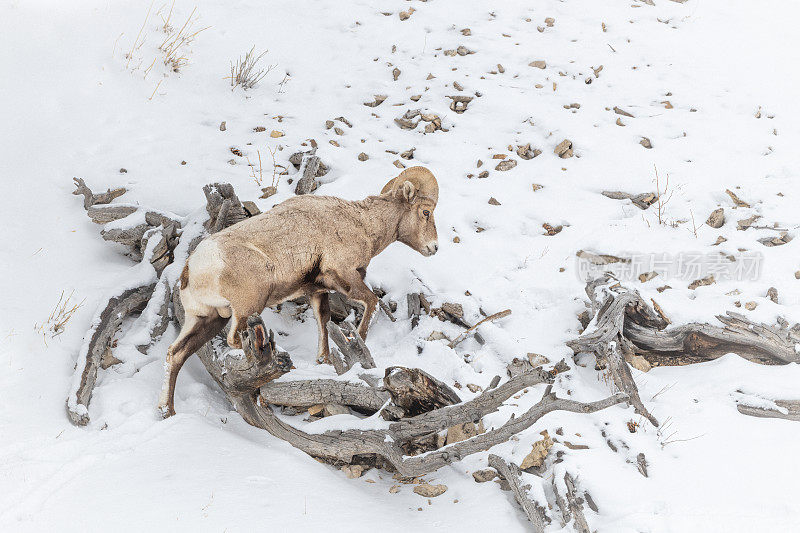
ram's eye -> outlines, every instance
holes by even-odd
[[[427,218],[429,217],[430,213],[428,210],[423,210],[423,215]]]

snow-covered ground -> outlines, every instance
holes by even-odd
[[[202,184],[225,180],[264,210],[294,194],[283,175],[276,196],[262,201],[245,159],[231,154],[234,146],[255,161],[258,149],[271,176],[270,148],[281,165],[310,138],[331,170],[316,193],[355,199],[376,193],[398,170],[392,153],[415,148],[413,163],[429,167],[439,179],[442,195],[436,213],[441,251],[427,259],[396,243],[373,261],[366,280],[401,303],[396,324],[380,315],[367,341],[380,367],[396,364],[421,368],[449,383],[487,385],[511,359],[535,352],[574,367],[556,383],[556,392],[592,401],[610,394],[588,356],[574,362],[565,342],[578,335],[585,296],[576,251],[583,250],[657,260],[672,269],[643,284],[632,274],[627,282],[658,302],[675,324],[708,320],[730,309],[771,324],[779,316],[800,322],[798,239],[770,248],[757,241],[780,234],[772,229],[737,230],[736,221],[760,214],[759,225],[783,227],[794,238],[800,225],[798,177],[800,33],[796,31],[797,3],[775,0],[604,2],[585,0],[489,3],[478,1],[197,1],[194,31],[209,26],[181,49],[185,64],[175,73],[161,63],[162,25],[172,3],[126,2],[11,2],[0,4],[2,136],[0,140],[1,217],[0,250],[0,531],[195,530],[399,530],[525,531],[525,518],[512,496],[493,483],[476,484],[470,473],[487,466],[484,452],[425,477],[449,489],[429,502],[404,485],[394,494],[391,474],[374,470],[354,480],[242,421],[195,358],[188,362],[178,382],[175,417],[161,422],[155,411],[165,349],[176,333],[172,328],[136,367],[101,371],[85,429],[71,426],[63,409],[78,349],[105,292],[125,282],[131,263],[116,246],[103,241],[71,190],[76,175],[96,190],[125,185],[123,200],[186,215],[204,204]],[[737,390],[765,398],[799,399],[800,367],[758,366],[731,354],[710,363],[633,372],[646,404],[665,425],[660,432],[622,405],[587,416],[553,412],[514,440],[492,450],[519,464],[543,430],[564,429],[554,449],[596,502],[600,513],[587,512],[591,528],[600,531],[792,531],[800,519],[797,495],[799,423],[746,417],[736,411]],[[481,328],[485,346],[468,339],[454,350],[427,337],[436,329],[453,338],[460,329],[427,316],[413,331],[405,315],[405,294],[413,290],[463,305],[467,321],[510,307],[512,316]],[[315,367],[316,325],[309,311],[297,322],[288,307],[263,316],[302,372],[332,373]],[[254,46],[274,68],[252,91],[230,90],[229,62]],[[601,196],[601,191],[654,192],[655,167],[670,199],[660,225],[655,211]],[[62,290],[82,304],[58,338],[43,337],[35,328],[46,321]],[[400,130],[393,119],[417,108],[440,115],[447,131]],[[717,267],[720,252],[756,270],[730,274],[717,270],[717,283],[689,291],[688,284]],[[496,426],[537,399],[542,387],[483,421]],[[180,30],[196,3],[175,0],[171,25]],[[448,95],[476,95],[463,115],[450,111]],[[717,230],[703,224],[711,210],[725,208],[726,223]],[[552,152],[563,139],[572,140],[575,157],[561,159]],[[324,123],[342,115],[353,124],[339,135]],[[525,161],[514,152],[527,142],[542,154]],[[518,162],[509,172],[497,171],[495,153]],[[647,456],[650,477],[640,476],[635,463],[638,452]],[[366,107],[376,93],[389,96],[379,107]],[[751,205],[736,209],[726,188]],[[600,431],[615,436],[618,452],[612,452]],[[771,286],[779,292],[777,305],[764,295]],[[548,237],[542,224],[564,227]],[[474,54],[446,55],[461,45]],[[635,434],[625,428],[630,420],[641,422]],[[589,449],[567,449],[564,439]],[[414,7],[407,21],[397,14]]]

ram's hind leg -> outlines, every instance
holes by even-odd
[[[184,324],[178,337],[168,349],[165,366],[165,376],[158,407],[161,414],[164,418],[174,415],[174,394],[178,373],[187,359],[214,336],[221,331],[228,319],[220,316],[216,313],[205,317],[196,316],[187,312],[185,317]]]
[[[330,355],[327,328],[327,324],[330,320],[331,315],[329,303],[329,296],[328,292],[313,293],[309,298],[311,306],[318,324],[318,350],[317,363],[324,364],[330,364]]]

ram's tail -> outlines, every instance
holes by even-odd
[[[181,274],[180,279],[180,287],[182,290],[187,288],[189,284],[189,271],[188,260],[187,263],[184,267]]]

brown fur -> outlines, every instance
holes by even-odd
[[[360,201],[349,201],[333,197],[308,195],[295,197],[279,204],[266,213],[253,217],[212,235],[202,241],[188,261],[181,276],[181,299],[188,319],[178,338],[168,350],[168,375],[160,404],[165,416],[174,413],[173,401],[175,376],[183,363],[197,348],[185,338],[206,334],[209,322],[202,317],[233,317],[227,343],[234,347],[241,347],[239,332],[245,328],[247,317],[268,307],[301,296],[308,296],[319,326],[318,361],[327,362],[329,354],[326,325],[330,317],[328,291],[335,290],[362,304],[365,309],[358,331],[364,339],[377,304],[377,298],[362,280],[369,262],[390,244],[398,240],[425,255],[431,255],[439,249],[433,212],[438,200],[438,185],[431,172],[421,166],[405,170],[385,186],[380,196],[370,196]],[[195,348],[190,352],[183,347],[188,344]]]

